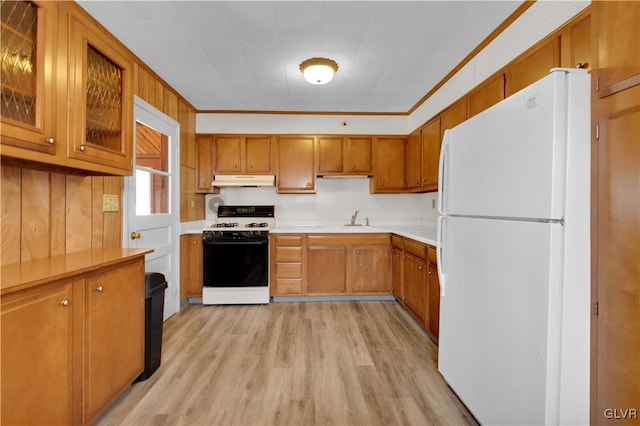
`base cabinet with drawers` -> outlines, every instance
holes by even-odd
[[[272,296],[289,295],[303,295],[306,291],[304,279],[304,263],[306,247],[306,236],[302,234],[271,234],[270,239],[271,281],[270,291]]]
[[[121,393],[125,391],[144,369],[144,341],[145,297],[144,256],[150,250],[100,249],[86,251],[2,267],[1,307],[0,318],[2,352],[0,393],[2,408],[0,424],[40,424],[55,425],[88,424],[96,419]],[[53,270],[53,277],[45,276]]]
[[[383,294],[391,294],[391,255],[389,234],[343,234],[335,233],[327,234],[271,234],[271,296]]]

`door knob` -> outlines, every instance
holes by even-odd
[[[139,232],[133,231],[132,231],[130,235],[130,237],[132,240],[139,239],[141,238],[141,234]]]

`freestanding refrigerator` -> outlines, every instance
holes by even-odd
[[[554,69],[542,79],[445,133],[441,149],[439,187],[438,251],[441,292],[441,308],[438,368],[450,386],[482,425],[587,425],[589,420],[590,251],[590,76],[582,69]]]

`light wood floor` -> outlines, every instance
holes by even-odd
[[[162,365],[148,381],[138,383],[100,420],[98,424],[173,425],[260,425],[283,424],[308,425],[373,425],[377,424],[454,425],[477,424],[472,417],[447,386],[437,370],[437,348],[400,305],[392,301],[367,301],[363,302],[330,302],[276,303],[254,306],[189,306],[165,322]]]

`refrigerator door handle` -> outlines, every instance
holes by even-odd
[[[437,233],[436,238],[437,240],[436,259],[438,267],[438,275],[440,287],[440,297],[443,298],[445,297],[446,282],[444,270],[445,270],[444,259],[442,254],[443,250],[443,246],[444,222],[445,216],[439,216],[437,223]]]
[[[446,157],[448,153],[449,141],[449,130],[446,130],[442,142],[439,160],[438,179],[438,211],[441,215],[445,214],[445,195],[446,187],[445,189],[446,170]]]

